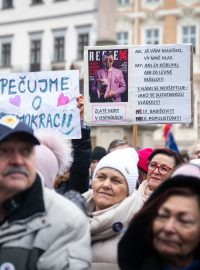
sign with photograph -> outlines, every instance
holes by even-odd
[[[101,46],[85,47],[84,59],[85,61],[84,91],[85,101],[85,122],[90,125],[123,125],[155,123],[191,123],[191,100],[192,78],[192,44],[177,44],[175,45],[155,45],[133,46]]]

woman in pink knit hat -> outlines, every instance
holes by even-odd
[[[152,148],[143,148],[145,149],[140,149],[137,151],[139,159],[138,164],[138,170],[139,174],[138,183],[138,187],[142,182],[142,181],[147,179],[148,165],[148,159],[151,154],[152,154],[153,150]]]
[[[148,164],[147,179],[142,182],[139,186],[138,190],[143,199],[144,203],[162,182],[168,179],[171,175],[176,166],[184,162],[181,156],[177,153],[167,148],[158,148],[160,149],[155,149],[148,158]]]

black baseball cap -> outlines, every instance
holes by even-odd
[[[34,136],[33,131],[29,126],[19,120],[19,119],[12,115],[4,115],[0,120],[0,142],[1,142],[7,139],[12,135],[16,134],[20,134],[25,135],[25,137],[31,141],[34,145],[39,145],[40,143],[38,139]]]

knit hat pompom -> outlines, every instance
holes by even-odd
[[[93,181],[95,177],[97,172],[98,171],[103,168],[110,168],[115,169],[121,173],[124,177],[127,183],[129,191],[129,195],[136,187],[136,185],[138,178],[138,171],[137,164],[139,159],[136,151],[134,148],[128,147],[130,148],[119,149],[112,152],[103,157],[97,164],[96,168],[95,168],[93,176]]]
[[[57,175],[62,175],[66,171],[68,171],[71,166],[73,159],[72,155],[72,151],[71,140],[66,139],[60,132],[53,130],[41,130],[34,133],[40,142],[40,146],[36,146],[36,166],[37,170],[41,173],[44,178],[45,183],[47,187],[52,187],[55,179]]]

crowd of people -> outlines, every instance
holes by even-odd
[[[92,149],[89,127],[85,126],[83,120],[83,97],[77,97],[77,105],[80,110],[82,135],[81,139],[67,140],[58,133],[46,131],[33,133],[32,129],[12,115],[3,116],[0,120],[0,269],[19,270],[31,269],[46,270],[82,269],[105,270],[200,270],[200,142],[193,145],[188,162],[178,153],[166,148],[153,148],[135,149],[125,140],[117,139],[111,142],[108,149],[98,146]]]

